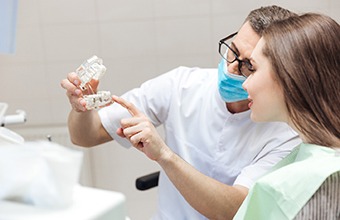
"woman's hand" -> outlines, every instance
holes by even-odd
[[[121,98],[116,96],[112,96],[113,101],[114,101],[122,106],[127,109],[132,116],[131,118],[125,118],[121,120],[121,128],[117,130],[117,134],[128,139],[134,147],[143,152],[152,160],[159,161],[163,156],[167,155],[171,151],[166,145],[163,140],[158,133],[156,129],[147,117],[141,112],[131,103]]]

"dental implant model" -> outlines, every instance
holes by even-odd
[[[99,91],[95,94],[91,86],[90,81],[93,79],[99,80],[105,73],[106,72],[106,68],[103,64],[103,60],[94,55],[81,64],[76,70],[76,72],[81,81],[80,88],[80,89],[84,91],[88,89],[91,94],[82,96],[86,102],[86,109],[90,110],[94,109],[98,109],[111,103],[112,103],[112,100],[110,91]]]

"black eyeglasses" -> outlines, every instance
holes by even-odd
[[[236,61],[238,61],[238,70],[243,76],[247,78],[249,76],[255,71],[253,71],[253,67],[252,65],[248,59],[242,60],[240,59],[238,55],[229,45],[232,45],[233,40],[234,36],[239,32],[236,32],[224,38],[219,41],[219,53],[228,63],[232,63]]]

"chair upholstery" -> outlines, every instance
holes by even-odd
[[[300,211],[295,218],[295,220],[340,220],[340,170],[327,178],[317,191]]]
[[[340,220],[340,170],[327,178],[324,182],[311,198],[306,204],[300,211],[294,219],[295,220]],[[149,189],[158,185],[159,171],[151,174],[141,177],[137,179],[136,184],[137,189],[141,190],[145,190]]]

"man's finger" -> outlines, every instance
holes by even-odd
[[[112,97],[113,101],[114,101],[119,104],[123,107],[127,109],[132,116],[138,116],[143,114],[131,103],[125,100],[124,99],[114,95]]]

